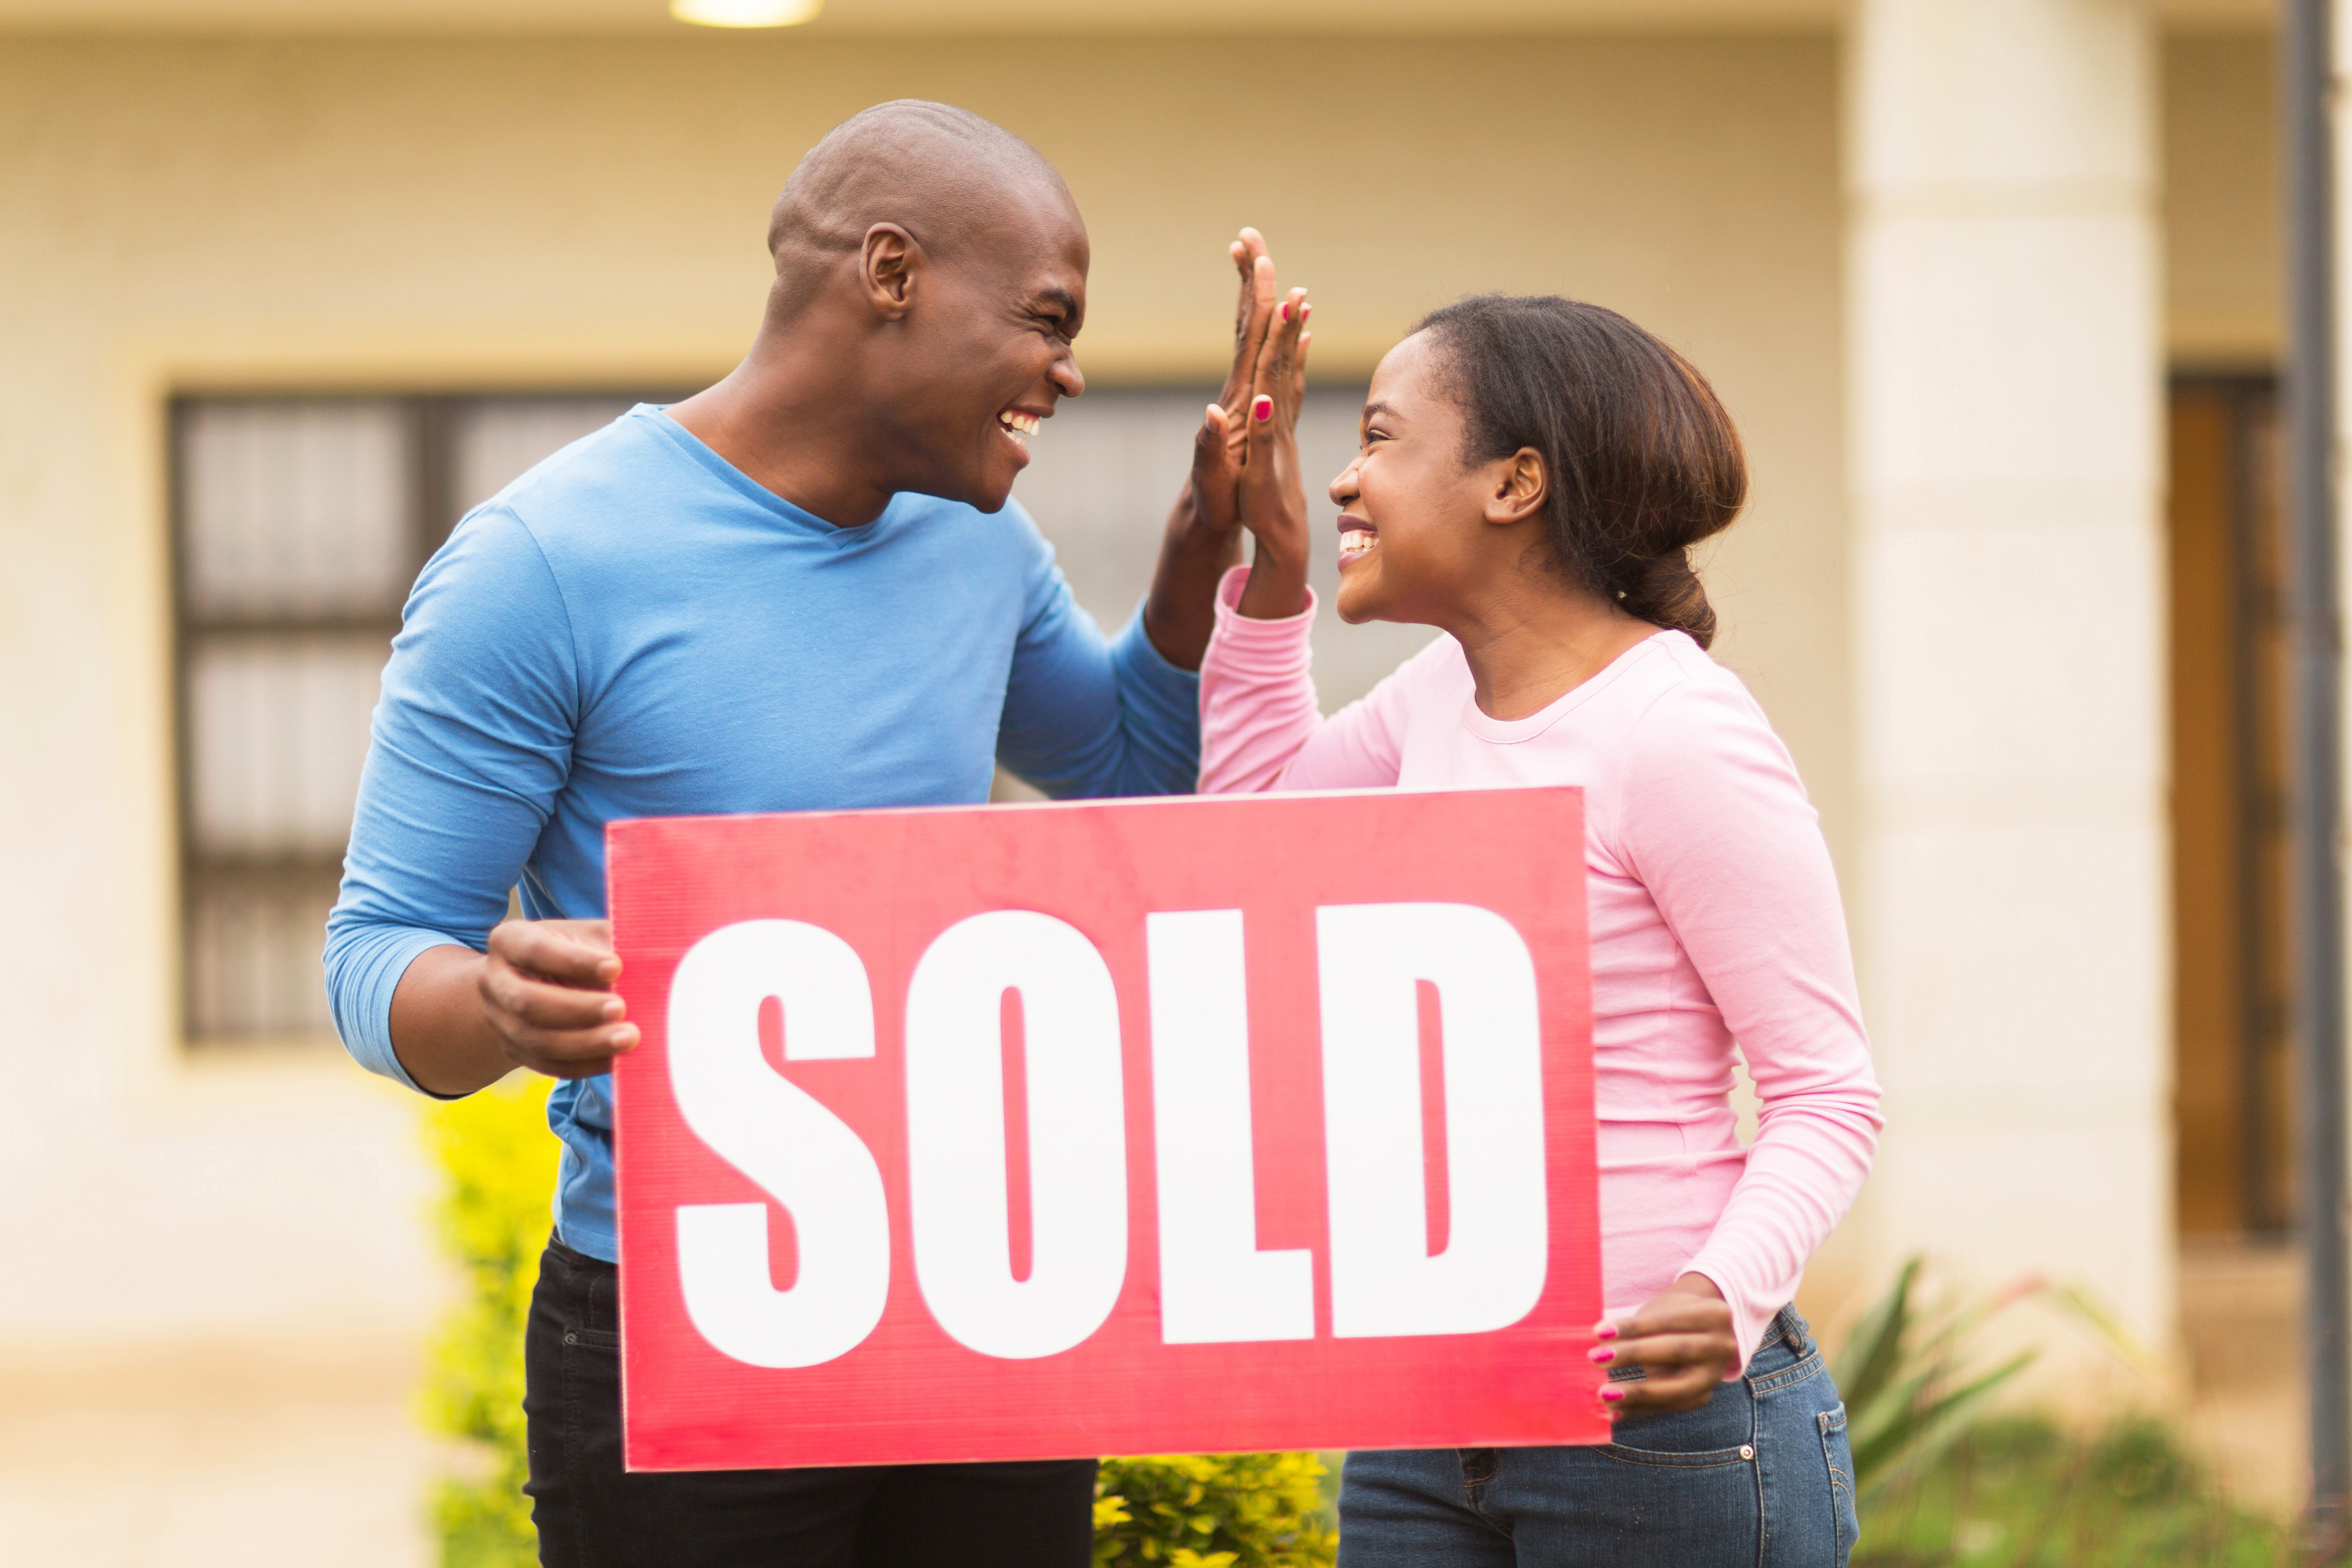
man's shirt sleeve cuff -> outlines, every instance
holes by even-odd
[[[1177,742],[1183,750],[1197,755],[1200,677],[1197,672],[1181,669],[1167,660],[1152,645],[1145,630],[1140,606],[1112,643],[1111,657],[1116,680],[1123,703],[1144,719],[1151,731]]]
[[[407,967],[424,952],[441,945],[465,946],[446,933],[408,927],[379,926],[340,934],[330,945],[326,970],[330,1001],[337,1031],[350,1055],[364,1068],[435,1099],[462,1098],[437,1094],[418,1086],[400,1061],[392,1044],[390,1009],[394,994]]]

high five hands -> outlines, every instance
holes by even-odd
[[[1191,483],[1197,516],[1220,530],[1245,527],[1256,542],[1252,574],[1242,601],[1243,613],[1257,618],[1280,618],[1306,609],[1307,516],[1297,447],[1297,422],[1303,397],[1311,309],[1301,288],[1278,295],[1274,264],[1257,230],[1245,227],[1229,249],[1240,278],[1234,362],[1217,401],[1209,405],[1195,439]]]

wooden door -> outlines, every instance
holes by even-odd
[[[2279,422],[2275,384],[2271,377],[2179,377],[2170,402],[2169,559],[2176,1005],[2176,1115],[2179,1226],[2187,1234],[2257,1234],[2284,1230],[2291,1217],[2288,1007],[2292,979],[2286,857],[2286,654],[2282,589]]]

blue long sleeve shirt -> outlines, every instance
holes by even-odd
[[[1058,798],[1176,793],[1192,789],[1198,761],[1197,678],[1163,661],[1134,620],[1112,640],[1076,605],[1045,542],[1016,503],[994,512],[903,493],[870,525],[838,530],[753,483],[656,408],[643,405],[542,463],[466,518],[418,578],[383,679],[339,901],[328,922],[327,983],[339,1034],[360,1064],[415,1088],[390,1044],[389,1003],[405,967],[427,947],[456,942],[481,951],[516,886],[530,918],[597,917],[605,913],[604,830],[608,821],[646,816],[975,803],[987,799],[996,761]],[[609,1078],[559,1082],[549,1118],[564,1146],[554,1214],[558,1236],[583,1253],[615,1260]]]

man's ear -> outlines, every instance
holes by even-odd
[[[894,223],[875,224],[865,236],[861,258],[861,284],[867,301],[881,320],[898,321],[907,315],[917,276],[927,263],[922,248],[908,232]]]
[[[1500,527],[1519,523],[1541,512],[1549,495],[1548,477],[1541,455],[1532,447],[1521,447],[1517,453],[1487,467],[1494,482],[1485,503],[1485,521]]]

